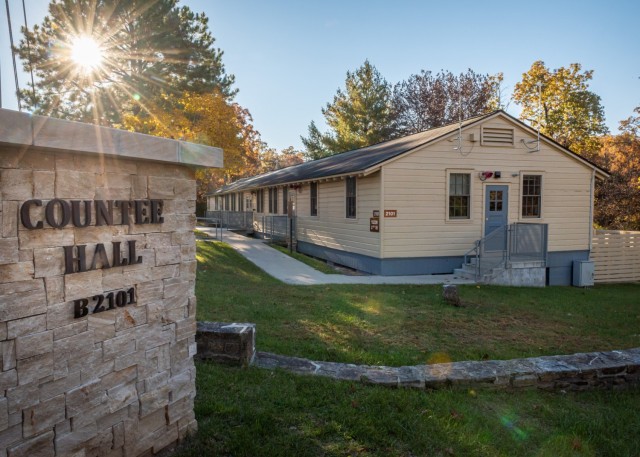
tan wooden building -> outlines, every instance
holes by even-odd
[[[261,215],[286,214],[289,200],[295,204],[297,250],[366,272],[385,275],[450,273],[475,257],[487,236],[497,230],[510,231],[542,227],[542,240],[532,243],[545,252],[534,266],[544,268],[546,284],[571,285],[573,261],[588,260],[591,252],[594,182],[609,176],[606,172],[501,110],[453,124],[234,182],[209,195],[209,210],[252,211],[258,223]],[[498,245],[514,243],[524,250],[525,235],[516,240],[498,241]]]

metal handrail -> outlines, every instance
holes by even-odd
[[[501,265],[505,268],[511,268],[512,262],[523,261],[541,262],[545,266],[547,262],[548,224],[526,223],[514,223],[500,227],[474,243],[474,247],[464,254],[464,264],[468,265],[469,257],[475,258],[475,279],[479,280],[485,271],[489,271]],[[502,249],[486,249],[492,241],[502,244]],[[503,236],[503,240],[498,239]]]
[[[213,226],[215,230],[215,238],[221,241],[223,240],[223,232],[222,225],[219,218],[209,217],[196,217],[196,223]],[[218,231],[221,233],[218,235]]]
[[[469,265],[468,258],[474,252],[475,263],[474,261],[475,273],[475,278],[478,279],[479,277],[479,273],[478,269],[479,265],[479,259],[480,245],[482,240],[476,240],[473,248],[472,248],[464,254],[464,265]]]
[[[216,210],[206,212],[206,217],[218,219],[220,223],[224,228],[231,229],[249,230],[253,228],[253,212],[247,211],[238,211]]]

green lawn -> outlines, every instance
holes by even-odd
[[[276,244],[270,244],[271,247],[323,273],[328,274],[341,274],[338,270],[332,267],[325,262],[319,259],[317,259],[295,251],[291,251],[287,248]]]
[[[179,447],[174,457],[233,456],[337,456],[416,457],[483,456],[588,457],[603,456],[638,457],[640,446],[640,389],[573,393],[530,391],[453,390],[427,391],[381,387],[254,368],[242,369],[197,362],[196,413],[200,431]],[[468,306],[455,309],[442,303],[439,287],[415,286],[343,286],[297,287],[284,285],[269,277],[220,242],[198,242],[198,319],[257,322],[258,349],[319,359],[397,365],[430,360],[496,358],[640,346],[639,285],[599,287],[587,291],[568,288],[522,289],[466,286],[461,292]]]
[[[386,388],[264,370],[221,367],[210,363],[198,363],[196,409],[199,432],[178,450],[174,457],[243,456],[377,456],[382,457],[409,456],[501,456],[572,457],[619,456],[636,457],[640,448],[640,390],[602,391],[563,394],[538,391],[509,392],[452,390],[426,391]]]
[[[214,242],[198,242],[198,268],[196,288],[198,299],[197,319],[213,321],[244,321],[257,323],[257,345],[259,350],[328,361],[399,366],[447,360],[501,359],[636,347],[640,346],[640,283],[580,289],[568,287],[552,287],[541,289],[488,286],[461,286],[461,295],[466,304],[462,309],[446,305],[441,298],[441,286],[385,286],[346,285],[300,286],[286,285],[270,277],[224,243]]]

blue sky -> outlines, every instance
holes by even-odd
[[[577,62],[595,71],[590,89],[601,96],[609,128],[615,133],[619,121],[631,115],[633,108],[640,105],[640,35],[637,27],[640,10],[639,1],[541,1],[537,2],[483,1],[432,2],[428,1],[316,1],[182,0],[181,4],[208,15],[212,32],[222,50],[227,71],[236,76],[236,86],[240,91],[236,100],[251,111],[255,125],[269,146],[281,149],[290,145],[301,147],[300,135],[305,135],[312,119],[323,129],[321,109],[343,85],[347,70],[356,70],[367,58],[392,85],[423,69],[435,71],[443,69],[458,73],[470,68],[479,73],[504,73],[504,90],[509,97],[514,86],[535,60],[543,60],[551,69]],[[0,14],[0,55],[3,107],[16,109],[4,6]],[[48,0],[26,0],[29,25],[42,22]],[[10,0],[15,35],[22,21],[21,0]],[[512,102],[507,111],[517,116],[518,107]]]

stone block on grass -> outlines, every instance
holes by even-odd
[[[228,364],[246,366],[252,365],[255,357],[255,324],[249,323],[198,322],[196,334],[197,350],[197,357],[204,360],[212,360]]]

